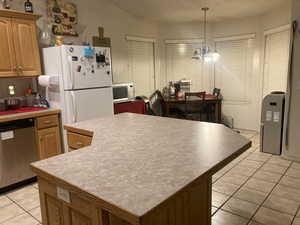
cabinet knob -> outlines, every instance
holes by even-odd
[[[18,66],[18,70],[23,70],[22,66]]]

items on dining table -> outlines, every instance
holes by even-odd
[[[187,79],[183,79],[179,81],[180,89],[181,92],[183,92],[183,96],[185,92],[190,92],[191,90],[192,81]]]
[[[176,93],[175,87],[173,82],[171,80],[169,83],[169,89],[168,87],[169,93],[169,95],[170,97],[174,97]]]

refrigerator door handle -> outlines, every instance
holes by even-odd
[[[77,113],[78,115],[76,105],[76,100],[75,95],[73,91],[71,91],[72,102],[73,112],[73,121],[74,123],[77,122]]]
[[[72,63],[72,56],[69,56],[68,60],[69,62],[69,73],[71,84],[71,89],[73,90],[75,85],[74,82],[74,77]]]

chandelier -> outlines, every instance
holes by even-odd
[[[203,60],[206,62],[216,62],[220,58],[220,54],[216,51],[216,49],[213,51],[211,51],[208,45],[207,40],[206,27],[207,29],[207,11],[210,9],[207,7],[205,7],[201,9],[204,13],[204,42],[201,48],[199,48],[195,49],[194,53],[192,58],[198,60]]]

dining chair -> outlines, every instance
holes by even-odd
[[[214,88],[213,91],[213,95],[219,98],[221,93],[221,89],[217,88]]]
[[[202,121],[203,117],[202,119],[203,114],[206,114],[206,102],[205,98],[206,96],[206,92],[186,92],[185,95],[185,118],[191,120],[198,120]],[[192,98],[200,98],[196,100],[195,100]]]
[[[217,121],[216,120],[215,116],[215,112],[216,108],[214,104],[211,104],[207,106],[207,115],[208,121],[213,122]],[[222,97],[221,96],[221,89],[217,88],[214,88],[213,91],[213,95],[217,97],[218,98]]]
[[[156,90],[149,98],[148,114],[158,116],[164,116],[164,99],[162,94],[160,90]]]

